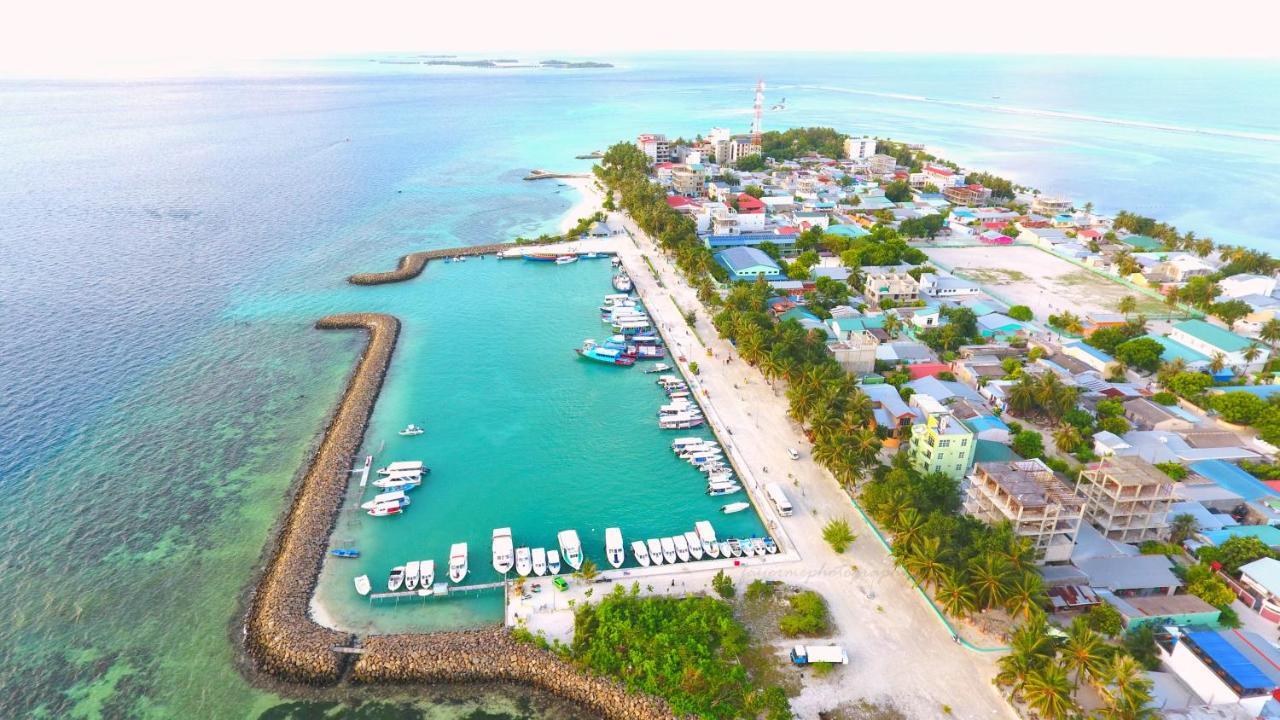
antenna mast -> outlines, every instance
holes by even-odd
[[[754,115],[751,130],[752,144],[759,145],[761,141],[761,131],[765,84],[761,78],[756,87],[754,103]]]

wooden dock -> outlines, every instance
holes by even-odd
[[[376,600],[420,598],[442,597],[455,594],[500,589],[506,584],[502,581],[469,585],[450,585],[446,583],[437,583],[431,588],[392,592],[373,593],[368,596],[371,601]]]

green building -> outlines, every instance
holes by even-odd
[[[910,444],[909,457],[912,467],[922,473],[940,472],[954,479],[961,479],[967,474],[974,461],[977,444],[976,435],[940,406],[936,408],[926,408],[927,418],[925,424],[913,426]]]

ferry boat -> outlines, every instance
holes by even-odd
[[[693,531],[686,531],[683,536],[685,540],[688,552],[693,559],[700,560],[704,555],[701,543],[698,538],[697,534]]]
[[[364,502],[361,506],[362,509],[371,509],[379,504],[395,502],[402,502],[407,505],[410,499],[406,496],[404,491],[399,490],[376,494],[372,500]]]
[[[388,466],[376,470],[377,474],[387,476],[408,473],[418,473],[429,472],[422,461],[399,461],[390,463]]]
[[[399,435],[404,436],[415,436],[423,434],[426,431],[422,428],[413,424],[409,424],[405,429],[399,431]]]
[[[678,560],[682,562],[687,562],[690,558],[690,553],[686,538],[682,533],[672,537],[671,540],[675,548]]]
[[[405,588],[410,591],[415,590],[419,584],[420,561],[409,561],[405,567],[405,576],[404,580]]]
[[[401,514],[404,506],[398,503],[387,503],[376,505],[367,511],[367,514],[373,517],[383,517]]]
[[[695,415],[687,413],[666,416],[659,419],[659,427],[662,429],[688,429],[701,426],[704,422],[703,418],[699,415]]]
[[[579,356],[602,363],[621,366],[630,366],[635,363],[635,359],[624,355],[618,350],[597,345],[594,340],[586,339],[581,348],[575,350]]]
[[[547,569],[550,574],[554,575],[559,573],[561,568],[560,556],[558,551],[554,549],[546,550],[546,555]]]
[[[505,574],[510,571],[514,563],[512,532],[510,528],[499,528],[492,531],[492,561],[494,569],[500,574]]]
[[[449,574],[450,580],[456,584],[461,582],[468,573],[468,550],[467,543],[456,543],[451,546],[449,565]]]
[[[405,567],[401,566],[397,566],[392,569],[388,577],[387,585],[389,592],[397,592],[402,586],[404,581],[405,571]]]
[[[643,371],[646,374],[663,373],[672,369],[670,366],[663,363],[658,363]]]
[[[650,563],[648,552],[643,541],[637,540],[631,543],[632,553],[639,565],[643,567],[648,567]]]
[[[575,570],[580,569],[583,559],[580,540],[575,530],[570,529],[558,532],[558,542],[561,555],[566,564]]]
[[[714,558],[718,553],[716,536],[714,529],[710,522],[705,520],[695,521],[695,530],[705,553]]]
[[[424,589],[429,589],[434,585],[435,573],[435,567],[434,560],[421,560],[420,569],[420,586]]]
[[[359,595],[366,596],[371,592],[371,583],[367,575],[361,575],[354,578],[354,585]]]
[[[647,540],[647,550],[650,560],[656,565],[660,565],[664,562],[661,544],[658,539],[652,538]]]
[[[520,547],[515,549],[515,571],[522,577],[528,576],[532,569],[531,550],[527,547]]]
[[[676,547],[671,537],[664,537],[660,539],[660,544],[662,556],[665,562],[669,564],[674,564],[677,560]]]
[[[746,502],[736,502],[724,505],[721,509],[722,512],[726,514],[733,514],[747,509],[750,507],[750,503]]]
[[[547,553],[544,547],[536,547],[531,549],[532,572],[537,576],[545,575],[547,570]]]
[[[578,260],[578,255],[562,255],[555,258],[555,264],[560,265],[564,265],[573,263]]]
[[[544,262],[554,262],[558,259],[559,255],[552,253],[526,253],[521,256],[525,261]]]
[[[350,548],[336,548],[331,550],[331,554],[336,557],[343,558],[360,558],[360,552],[358,549]]]
[[[631,292],[634,286],[633,283],[629,277],[625,272],[621,272],[612,278],[612,285],[618,292],[623,293]]]
[[[605,530],[605,540],[606,558],[609,564],[615,568],[619,568],[625,560],[625,553],[622,534],[620,528],[612,527]]]

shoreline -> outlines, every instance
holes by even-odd
[[[596,186],[596,178],[563,178],[560,182],[573,188],[578,194],[578,199],[564,212],[558,229],[562,234],[572,230],[580,219],[589,216],[602,209],[604,195]]]

